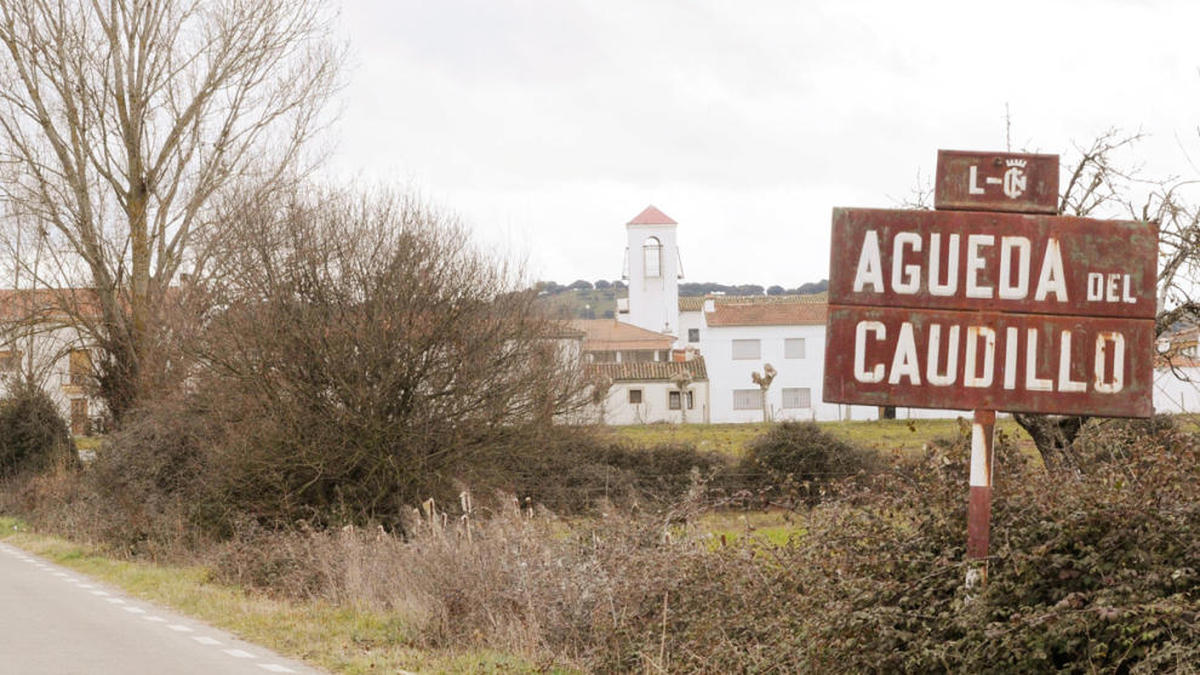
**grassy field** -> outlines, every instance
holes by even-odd
[[[273,599],[210,581],[208,571],[202,567],[182,567],[112,559],[89,547],[50,536],[28,532],[18,520],[0,517],[0,540],[118,588],[135,597],[163,605],[229,631],[242,638],[334,672],[358,674],[407,671],[472,673],[531,672],[537,668],[509,655],[482,652],[444,652],[416,647],[398,615],[318,602],[297,602]]]
[[[909,453],[918,451],[933,438],[954,436],[960,432],[960,426],[970,419],[964,416],[963,421],[952,419],[922,420],[895,420],[832,422],[820,422],[820,426],[830,433],[859,445],[887,453]],[[747,443],[767,430],[770,426],[761,424],[659,424],[612,427],[611,432],[615,437],[628,440],[640,445],[651,445],[659,443],[690,443],[703,450],[709,450],[740,457],[744,452]],[[1019,447],[1028,452],[1034,452],[1033,440],[1010,418],[1004,417],[997,420],[997,432],[1006,434],[1016,439]]]

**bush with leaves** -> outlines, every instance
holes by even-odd
[[[788,422],[778,423],[748,443],[746,452],[738,468],[738,472],[761,486],[769,486],[770,491],[811,501],[818,498],[825,487],[847,477],[871,473],[883,466],[878,453],[854,445],[822,430],[815,422]]]
[[[58,462],[74,465],[78,463],[78,456],[68,428],[55,403],[41,388],[29,383],[15,383],[6,398],[0,400],[0,477],[11,476],[22,473],[35,473],[44,471]]]

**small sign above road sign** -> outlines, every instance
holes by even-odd
[[[935,208],[941,210],[976,210],[1055,214],[1058,210],[1058,182],[1059,159],[1057,155],[1005,153],[991,153],[939,150],[935,186]]]

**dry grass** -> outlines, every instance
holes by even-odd
[[[370,673],[408,671],[435,672],[517,672],[535,670],[534,665],[509,654],[478,648],[435,649],[421,644],[403,613],[374,608],[363,602],[336,602],[318,598],[301,599],[248,592],[238,585],[215,582],[211,569],[203,565],[177,566],[114,559],[96,549],[55,537],[30,532],[16,520],[0,517],[0,538],[11,544],[119,588],[138,598],[158,603],[230,631],[248,640],[337,673]]]

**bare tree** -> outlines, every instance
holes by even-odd
[[[1161,335],[1180,322],[1195,323],[1200,317],[1200,300],[1196,296],[1195,280],[1200,269],[1200,213],[1184,194],[1194,183],[1171,178],[1148,181],[1140,176],[1140,166],[1123,166],[1119,154],[1131,151],[1144,136],[1140,133],[1126,133],[1111,128],[1100,135],[1087,147],[1076,147],[1077,158],[1071,166],[1060,197],[1059,212],[1064,215],[1156,221],[1159,226],[1159,248],[1160,266],[1157,293],[1156,335]],[[1015,413],[1014,418],[1032,437],[1048,470],[1081,471],[1085,469],[1072,447],[1088,417]]]
[[[8,220],[32,223],[54,253],[54,277],[47,279],[45,269],[27,264],[27,271],[47,285],[87,286],[95,293],[96,315],[65,306],[99,351],[99,388],[112,413],[119,416],[135,401],[168,289],[181,272],[203,273],[209,257],[195,246],[197,236],[220,222],[214,203],[234,185],[254,195],[272,191],[309,167],[302,150],[320,127],[322,106],[337,86],[343,51],[330,41],[330,17],[320,0],[87,0],[80,2],[0,0],[0,163],[8,173],[0,188]]]
[[[680,399],[681,423],[687,424],[687,414],[689,389],[693,379],[691,372],[686,370],[681,370],[671,377],[671,381],[679,394]]]
[[[763,418],[764,423],[770,422],[770,414],[767,393],[770,386],[778,372],[771,364],[767,363],[764,366],[763,373],[752,372],[751,376],[752,382],[760,387]]]
[[[222,498],[235,495],[263,518],[325,517],[340,510],[356,520],[395,519],[401,507],[438,491],[482,454],[496,453],[541,433],[552,418],[567,419],[588,403],[587,382],[576,356],[557,339],[562,325],[543,316],[535,292],[525,288],[518,270],[473,248],[465,231],[451,220],[405,197],[308,190],[308,195],[247,205],[230,220],[228,235],[214,252],[215,274],[197,291],[211,293],[207,318],[185,345],[194,362],[187,390],[176,394],[187,414],[147,412],[143,417],[161,428],[178,424],[177,417],[204,420],[207,479]]]
[[[602,425],[606,425],[606,403],[608,395],[613,385],[613,381],[610,377],[602,375],[593,376],[590,383],[589,396],[592,405],[596,408],[598,424]]]

